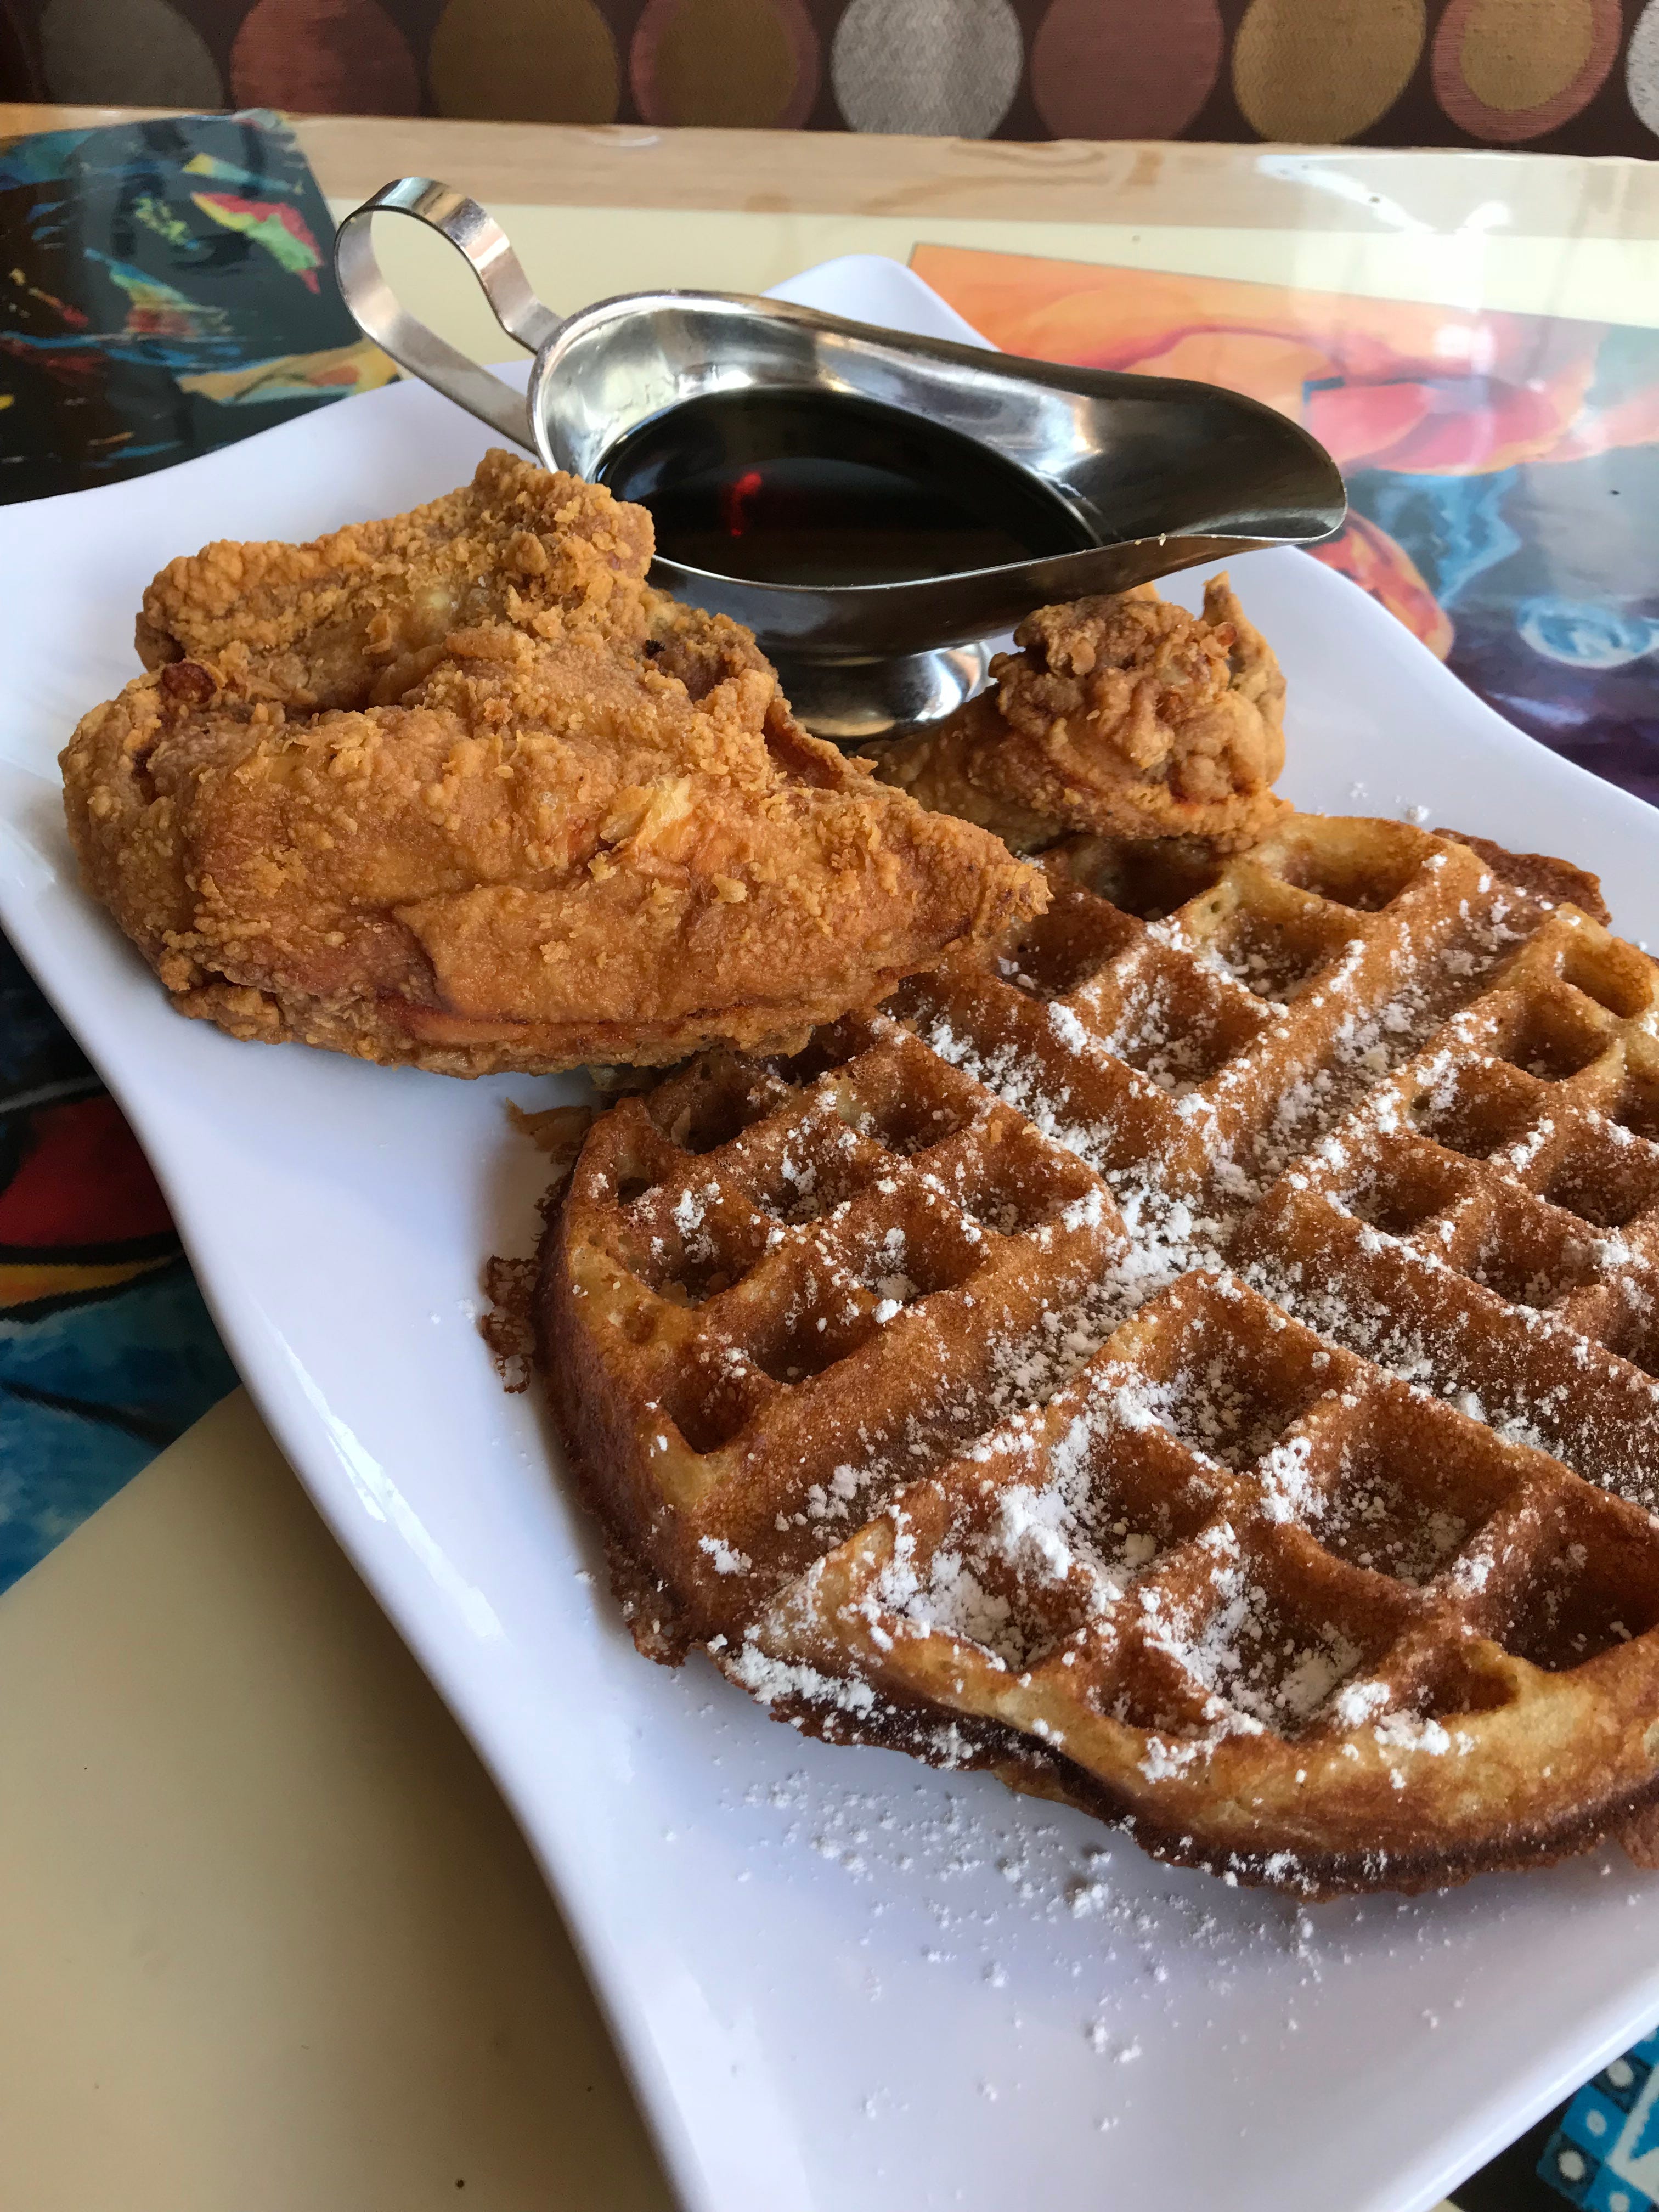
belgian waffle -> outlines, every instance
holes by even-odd
[[[1426,1887],[1582,1848],[1659,1797],[1659,970],[1582,910],[1450,837],[1383,823],[1301,817],[1230,863],[1079,846],[1049,857],[1053,904],[992,960],[964,954],[786,1060],[706,1057],[596,1123],[544,1243],[537,1293],[538,1352],[576,1471],[606,1525],[618,1586],[641,1648],[671,1659],[698,1644],[778,1717],[827,1738],[889,1743],[1074,1802],[1124,1824],[1158,1856],[1306,1892]]]

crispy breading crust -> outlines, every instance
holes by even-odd
[[[650,587],[651,518],[600,489],[497,450],[484,457],[471,484],[408,514],[351,526],[307,545],[217,544],[168,565],[145,592],[137,642],[150,673],[85,717],[62,757],[69,825],[86,880],[146,955],[180,1009],[248,1040],[301,1040],[373,1060],[467,1075],[601,1062],[668,1063],[709,1044],[774,1045],[883,995],[900,977],[1046,904],[1046,884],[987,835],[927,815],[795,725],[769,663],[738,624],[681,606]]]
[[[436,660],[448,632],[501,619],[554,636],[578,633],[599,641],[630,644],[646,640],[661,600],[643,581],[653,551],[649,515],[605,489],[495,448],[483,457],[471,483],[406,514],[351,525],[309,544],[218,542],[170,562],[146,589],[135,633],[138,657],[150,671],[185,659],[204,662],[245,689],[294,709],[358,707],[395,700]]]
[[[908,791],[921,804],[991,828],[1018,852],[1033,850],[1077,832],[1133,839],[1197,838],[1218,852],[1238,851],[1261,836],[1285,807],[1270,788],[1283,765],[1284,678],[1270,647],[1248,621],[1224,575],[1206,584],[1200,618],[1161,599],[1152,586],[1037,610],[1014,633],[1018,652],[992,661],[993,685],[937,727],[885,748],[877,757],[877,775]]]
[[[868,1004],[963,938],[992,933],[1044,902],[1042,880],[985,834],[926,813],[793,724],[769,670],[733,627],[684,623],[654,665],[567,638],[554,643],[501,624],[451,636],[445,658],[397,705],[292,716],[254,684],[195,660],[167,664],[84,719],[63,757],[69,823],[86,880],[150,961],[179,1009],[251,1040],[299,1039],[370,1059],[465,1075],[611,1060],[667,1063],[715,1041],[751,1046],[795,1037],[848,1007]],[[708,687],[698,699],[669,667],[681,665]]]

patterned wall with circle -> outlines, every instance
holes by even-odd
[[[0,0],[0,94],[64,100],[442,115],[559,122],[799,127],[1007,137],[1175,138],[1521,146],[1545,150],[1651,155],[1659,138],[1659,0]]]

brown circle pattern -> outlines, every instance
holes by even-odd
[[[236,33],[230,54],[230,89],[237,105],[309,112],[354,112],[386,114],[415,113],[420,107],[420,78],[405,36],[377,0],[258,0]]]
[[[1054,0],[1038,27],[1030,57],[1030,88],[1038,115],[1056,138],[1172,138],[1188,128],[1215,84],[1224,48],[1224,31],[1217,0],[1162,0],[1156,36],[1149,38],[1136,10],[1103,7],[1097,0]]]
[[[19,54],[0,96],[206,108],[234,102],[324,112],[415,113],[555,123],[821,129],[971,137],[1253,141],[1404,146],[1481,144],[1651,158],[1659,132],[1659,0],[1,0]]]

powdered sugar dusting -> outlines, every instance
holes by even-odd
[[[1219,896],[1138,935],[1071,920],[1029,962],[957,995],[919,983],[903,1003],[932,1064],[890,1023],[883,1034],[919,1065],[914,1100],[854,1054],[810,1088],[796,1135],[848,1158],[804,1180],[793,1137],[769,1208],[795,1270],[783,1345],[753,1354],[773,1383],[805,1389],[887,1336],[916,1378],[902,1417],[841,1435],[776,1514],[788,1575],[727,1671],[802,1726],[896,1731],[945,1766],[1007,1755],[1042,1777],[1082,1768],[1197,1808],[1211,1767],[1310,1794],[1284,1834],[1317,1835],[1320,1797],[1345,1759],[1407,1796],[1449,1757],[1480,1749],[1489,1703],[1429,1713],[1404,1653],[1431,1616],[1445,1636],[1487,1600],[1502,1523],[1512,1554],[1521,1491],[1546,1453],[1620,1487],[1606,1438],[1649,1386],[1594,1347],[1601,1285],[1618,1277],[1638,1319],[1646,1247],[1612,1202],[1572,1225],[1578,1123],[1568,1092],[1543,1093],[1584,1062],[1575,1033],[1539,1028],[1501,968],[1538,927],[1538,909],[1462,866],[1461,904],[1418,896],[1456,856],[1449,846],[1376,884],[1343,878],[1286,908],[1284,938]],[[1294,1849],[1217,1865],[1303,1887],[1317,1878]],[[744,1539],[702,1538],[715,1576],[756,1571]],[[992,1263],[1023,1243],[1040,1297],[1001,1289]],[[707,1232],[702,1194],[681,1193],[670,1218],[683,1246]],[[1456,1409],[1421,1449],[1402,1441],[1431,1396]],[[1076,973],[1096,930],[1105,964],[1069,991],[1049,987]],[[940,1358],[927,1330],[966,1343],[966,1359]],[[1073,1893],[1076,1917],[1102,1909],[1087,1884]],[[1380,1845],[1355,1878],[1389,1878]],[[1424,1467],[1455,1469],[1434,1497]],[[1580,1654],[1601,1632],[1571,1626]]]

